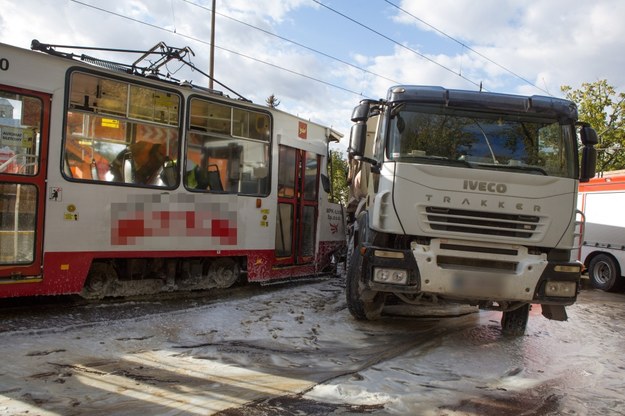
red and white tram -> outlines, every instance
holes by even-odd
[[[328,175],[328,144],[342,136],[332,129],[271,108],[169,80],[114,63],[91,60],[101,65],[88,64],[48,47],[48,54],[0,44],[0,297],[64,294],[80,294],[92,297],[231,286],[244,274],[248,281],[263,282],[332,272],[334,255],[346,246],[342,205],[330,201]],[[33,47],[47,49],[34,40]]]

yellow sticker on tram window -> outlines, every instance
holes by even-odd
[[[174,107],[174,101],[171,97],[167,95],[163,96],[158,95],[154,97],[154,104],[160,107]],[[176,103],[178,101],[176,100],[175,100]]]
[[[27,149],[31,149],[33,148],[34,140],[34,136],[33,131],[28,129],[24,129],[22,135],[22,142],[21,144],[22,148]]]
[[[101,122],[101,126],[104,127],[115,128],[119,128],[119,120],[114,119],[102,118]]]

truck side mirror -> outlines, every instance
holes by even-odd
[[[366,100],[362,100],[359,105],[355,107],[352,113],[351,120],[353,123],[360,122],[365,122],[368,120],[370,111],[370,102]]]
[[[589,145],[584,145],[582,151],[582,155],[580,177],[580,182],[587,182],[596,175],[596,167],[597,151],[593,146]]]
[[[350,140],[349,144],[348,153],[356,158],[362,157],[364,153],[366,141],[367,127],[366,121],[360,121],[352,126],[350,133]]]
[[[592,128],[588,126],[583,126],[580,131],[581,138],[582,144],[587,145],[593,146],[597,144],[598,144],[598,137],[596,131]]]
[[[350,140],[348,150],[348,154],[357,160],[365,161],[373,166],[377,166],[378,162],[375,160],[365,156],[365,154],[367,143],[367,122],[370,116],[379,114],[379,111],[374,108],[373,113],[371,106],[372,102],[369,100],[362,100],[359,105],[355,107],[352,114],[351,121],[355,123],[352,127],[350,133]]]
[[[598,142],[598,137],[596,131],[589,126],[582,126],[580,132],[581,140],[583,144],[582,153],[580,175],[579,182],[587,182],[596,175],[596,166],[597,152],[594,147]]]

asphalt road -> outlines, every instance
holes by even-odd
[[[623,384],[625,329],[625,295],[583,290],[576,305],[568,308],[569,320],[563,323],[543,319],[537,306],[533,308],[525,337],[505,338],[499,328],[499,312],[436,311],[424,317],[387,318],[374,322],[356,322],[346,309],[341,279],[237,290],[227,293],[178,298],[96,303],[57,302],[43,306],[0,307],[0,347],[5,354],[0,367],[0,414],[21,415],[143,414],[158,415],[354,415],[358,414],[465,415],[625,415]]]

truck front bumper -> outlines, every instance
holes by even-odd
[[[429,293],[445,298],[469,301],[526,302],[557,305],[569,305],[575,302],[579,287],[581,268],[579,263],[564,261],[549,261],[546,254],[530,254],[526,246],[516,245],[475,243],[460,240],[432,239],[429,245],[423,245],[413,242],[409,250],[398,250],[362,245],[363,265],[363,276],[366,286],[375,291],[403,293]]]

